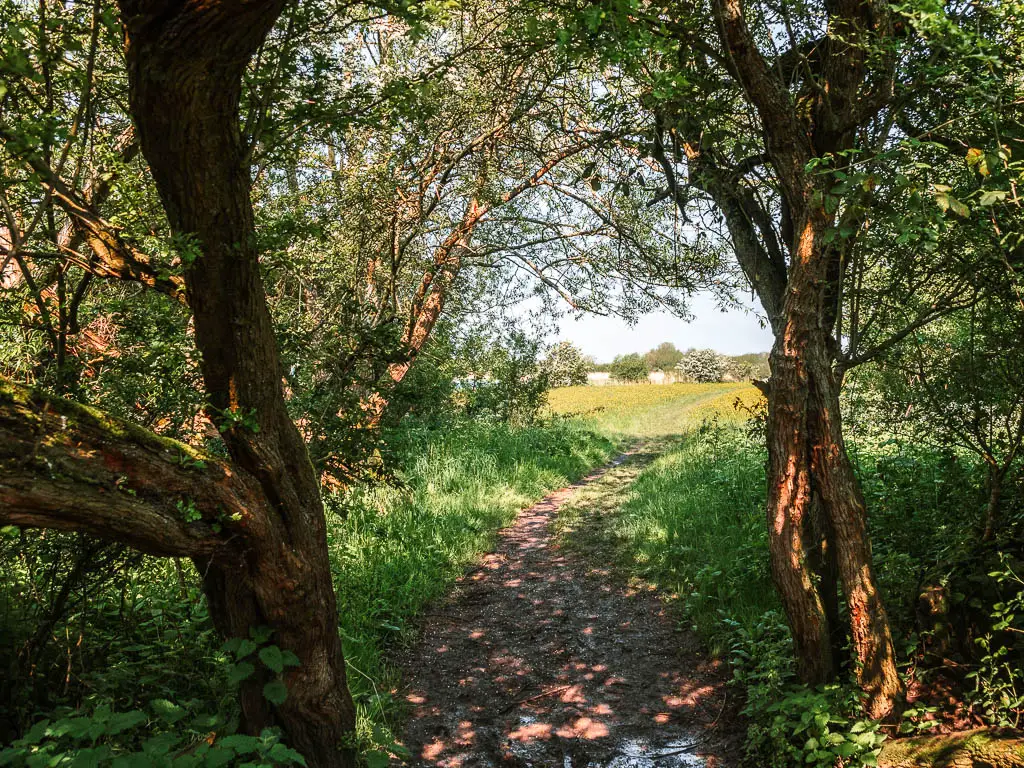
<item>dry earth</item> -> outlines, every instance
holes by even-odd
[[[702,657],[696,640],[669,617],[657,596],[648,590],[626,585],[610,571],[558,547],[549,525],[560,507],[583,486],[608,485],[607,492],[621,494],[651,454],[633,452],[521,513],[514,525],[502,532],[495,550],[463,577],[449,599],[428,615],[422,639],[403,661],[405,689],[399,693],[410,705],[404,743],[413,755],[412,765],[445,767],[524,766],[571,768],[663,768],[667,766],[724,766],[731,743],[729,703],[720,666]]]

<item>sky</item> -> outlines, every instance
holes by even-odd
[[[640,318],[632,327],[624,319],[611,317],[586,316],[579,320],[563,317],[559,322],[559,332],[553,339],[571,341],[581,348],[584,354],[593,356],[598,362],[609,362],[617,355],[635,352],[643,353],[664,342],[670,342],[683,351],[691,347],[713,349],[723,354],[733,355],[769,351],[772,342],[770,330],[761,327],[752,303],[749,311],[736,310],[721,312],[711,294],[697,294],[691,300],[689,309],[694,318],[688,322],[664,313],[653,313]]]

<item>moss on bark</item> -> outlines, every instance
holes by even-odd
[[[960,733],[931,736],[924,736],[888,742],[883,748],[878,762],[881,768],[1024,768],[1024,737],[1018,732],[1004,732],[988,729],[979,729]]]

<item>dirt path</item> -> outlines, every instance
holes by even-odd
[[[585,485],[587,499],[619,498],[652,454],[636,451],[520,513],[515,524],[502,532],[496,549],[462,578],[447,602],[428,615],[425,635],[404,661],[406,688],[401,692],[410,707],[405,739],[417,765],[468,768],[478,766],[525,766],[571,768],[663,768],[667,766],[723,766],[722,713],[727,701],[721,670],[701,657],[694,638],[679,630],[654,593],[626,586],[609,571],[561,549],[553,539],[550,523],[560,507]]]

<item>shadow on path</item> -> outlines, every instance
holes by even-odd
[[[516,523],[502,532],[496,549],[461,579],[451,597],[426,617],[428,625],[419,643],[404,660],[406,686],[399,694],[410,708],[405,741],[416,765],[466,768],[480,766],[527,766],[569,768],[663,768],[667,766],[722,766],[717,727],[726,703],[722,670],[701,656],[696,639],[678,629],[655,594],[646,589],[625,586],[609,571],[561,549],[553,538],[550,524],[560,507],[584,485],[602,500],[618,499],[654,453],[651,449],[638,449],[520,513]]]

